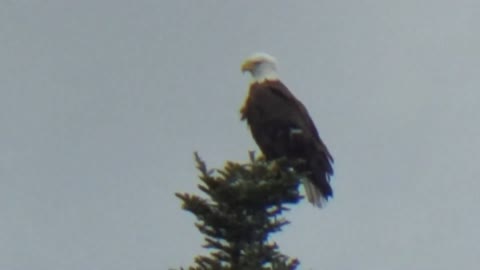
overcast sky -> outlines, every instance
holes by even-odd
[[[192,153],[198,151],[210,167],[221,167],[225,160],[247,161],[247,151],[257,149],[245,124],[239,120],[239,109],[246,95],[249,78],[240,72],[240,64],[245,57],[256,51],[268,52],[278,59],[281,78],[298,98],[304,102],[335,159],[334,198],[325,209],[318,210],[304,201],[287,216],[293,222],[275,237],[283,253],[300,258],[300,269],[438,270],[477,269],[479,261],[480,213],[479,151],[480,147],[480,4],[479,0],[325,1],[118,1],[0,0],[0,269],[11,270],[102,270],[161,269],[190,265],[195,255],[206,252],[201,248],[202,237],[193,224],[194,216],[182,210],[174,192],[195,192],[198,181]]]

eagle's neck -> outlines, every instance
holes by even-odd
[[[279,78],[278,74],[276,70],[275,66],[269,63],[263,63],[258,66],[252,72],[252,83],[260,83],[265,81],[266,80],[278,80]]]

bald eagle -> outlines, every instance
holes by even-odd
[[[247,121],[254,139],[267,160],[271,160],[285,157],[289,159],[302,159],[306,161],[295,167],[296,171],[304,173],[309,177],[302,180],[309,202],[321,208],[333,193],[330,183],[330,178],[333,174],[333,159],[326,146],[322,141],[316,128],[305,107],[289,90],[280,80],[277,71],[276,59],[268,54],[258,53],[247,58],[241,67],[242,72],[249,72],[253,79],[250,85],[248,96],[241,110],[241,119]]]

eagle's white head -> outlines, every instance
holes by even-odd
[[[266,80],[278,80],[277,66],[277,62],[275,58],[265,53],[256,53],[245,59],[241,67],[241,72],[249,72],[252,76],[253,82],[262,82]]]

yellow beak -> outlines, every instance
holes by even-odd
[[[241,70],[243,73],[248,71],[252,71],[255,65],[255,62],[250,61],[246,61],[242,64],[241,69]]]

